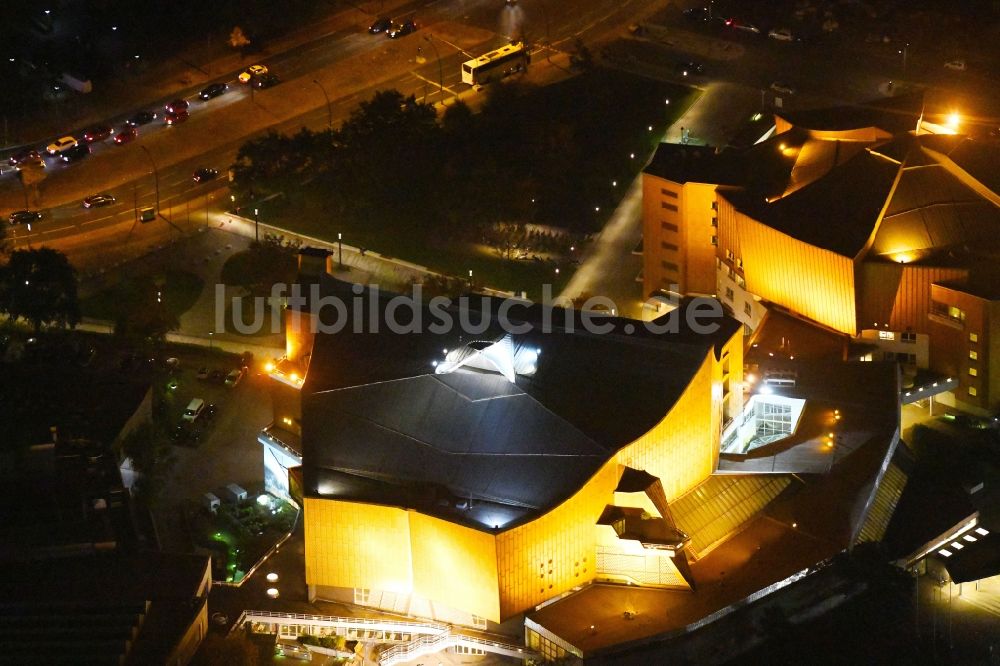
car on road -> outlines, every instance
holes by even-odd
[[[785,82],[775,81],[770,86],[770,90],[776,93],[791,95],[795,94],[795,90],[792,86]]]
[[[165,105],[165,110],[167,114],[175,114],[188,111],[189,104],[186,100],[178,98]]]
[[[244,377],[247,371],[245,367],[241,367],[236,369],[231,370],[227,375],[224,382],[227,387],[235,387]]]
[[[88,143],[94,143],[108,138],[114,134],[115,130],[109,125],[97,125],[85,131],[82,139]]]
[[[255,89],[264,89],[272,87],[280,82],[280,78],[273,73],[269,72],[255,78],[252,84]]]
[[[384,17],[378,17],[370,26],[368,30],[369,34],[378,34],[386,31],[391,27],[392,23],[391,19]]]
[[[158,114],[153,111],[139,111],[127,120],[127,124],[128,124],[134,127],[144,125],[150,123],[158,118]]]
[[[66,136],[56,140],[47,146],[46,151],[51,155],[57,155],[65,151],[78,145],[78,140],[71,136]]]
[[[42,213],[40,212],[27,210],[19,210],[21,211],[16,211],[10,214],[9,218],[9,222],[11,225],[28,224],[36,221],[42,217]]]
[[[391,39],[399,38],[410,34],[417,30],[417,24],[412,20],[408,20],[400,24],[394,22],[386,31],[387,36]]]
[[[116,202],[115,196],[105,193],[88,196],[83,201],[84,208],[102,207],[112,205]]]
[[[725,25],[733,29],[754,34],[760,34],[760,28],[753,24],[734,18],[725,19]]]
[[[133,125],[126,124],[116,133],[113,140],[116,144],[121,145],[132,141],[138,137],[138,130]]]
[[[684,62],[678,62],[674,69],[682,76],[686,77],[690,75],[699,75],[704,73],[704,67],[699,63],[692,61],[688,61]]]
[[[779,41],[783,41],[790,42],[794,40],[791,30],[787,28],[776,28],[769,31],[768,36],[770,38]]]
[[[66,163],[74,162],[89,156],[90,152],[89,144],[85,143],[81,143],[63,151],[60,155],[61,160]]]
[[[706,7],[696,7],[694,8],[685,9],[682,13],[684,18],[690,21],[706,21],[710,20],[710,10]]]
[[[966,63],[964,59],[954,59],[945,63],[944,66],[947,69],[958,71],[966,71],[967,67]]]
[[[253,79],[268,73],[268,68],[265,66],[260,64],[256,64],[250,66],[238,75],[238,79],[240,83],[247,84]]]
[[[189,117],[187,110],[177,110],[179,111],[165,114],[164,119],[165,124],[170,126],[185,122]]]
[[[203,100],[208,100],[219,96],[228,91],[228,85],[224,83],[213,83],[200,91],[199,98]]]
[[[8,160],[10,166],[17,167],[26,162],[35,162],[42,159],[40,154],[35,150],[23,150],[10,156]]]
[[[213,180],[218,177],[219,171],[212,168],[199,168],[194,172],[193,177],[194,182],[199,183],[207,182]]]

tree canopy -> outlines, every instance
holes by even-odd
[[[18,250],[11,253],[7,264],[0,269],[0,309],[14,320],[23,319],[29,322],[38,334],[43,325],[67,326],[74,327],[80,320],[80,311],[77,292],[77,274],[65,255],[51,248],[43,247],[38,249]]]

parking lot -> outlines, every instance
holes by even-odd
[[[236,483],[252,493],[262,487],[263,473],[262,454],[256,440],[257,432],[271,421],[271,404],[265,377],[259,374],[261,359],[255,359],[245,376],[234,386],[227,386],[221,379],[231,370],[240,366],[239,356],[202,349],[193,349],[172,353],[180,362],[170,381],[176,382],[176,387],[166,391],[168,422],[171,435],[182,422],[181,415],[193,397],[204,399],[206,406],[214,404],[214,414],[208,416],[204,413],[185,428],[189,435],[176,441],[172,447],[175,463],[166,481],[159,501],[153,510],[163,548],[167,550],[189,550],[193,548],[183,517],[186,512],[197,510],[204,492],[214,492],[229,483]],[[202,367],[210,371],[207,379],[197,378]],[[212,380],[212,373],[217,371],[222,377]]]

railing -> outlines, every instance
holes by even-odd
[[[379,659],[380,666],[390,666],[450,648],[460,646],[475,648],[488,652],[523,658],[539,656],[532,651],[527,650],[519,644],[505,643],[473,636],[450,630],[443,634],[435,636],[421,636],[405,644],[393,646],[380,654]]]
[[[245,610],[236,624],[236,627],[246,621],[252,621],[256,618],[263,618],[274,619],[287,622],[296,620],[306,623],[320,623],[340,625],[350,628],[369,629],[379,628],[379,630],[394,631],[399,633],[428,634],[438,635],[448,631],[447,625],[430,622],[417,622],[379,618],[368,618],[313,615],[257,610]]]

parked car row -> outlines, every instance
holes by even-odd
[[[226,373],[223,370],[217,369],[210,370],[206,367],[200,368],[195,377],[200,380],[223,384],[228,387],[235,387],[245,376],[248,369],[244,366],[233,369]]]

